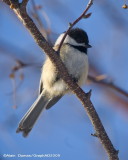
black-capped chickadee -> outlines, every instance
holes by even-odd
[[[54,105],[58,101],[67,93],[70,93],[70,91],[65,83],[61,78],[58,73],[54,65],[50,60],[48,57],[47,57],[42,68],[42,71],[40,81],[39,95],[38,97],[30,108],[21,120],[17,129],[17,133],[18,132],[22,131],[24,137],[28,135],[29,131],[30,132],[43,109],[48,109]],[[72,28],[65,39],[60,51],[60,57],[63,62],[67,68],[69,73],[72,77],[80,86],[84,84],[87,78],[88,72],[88,62],[87,49],[91,47],[91,45],[89,45],[89,42],[87,34],[84,30],[77,28],[73,29]],[[62,33],[58,38],[55,43],[54,48],[57,51],[59,45],[65,33]]]

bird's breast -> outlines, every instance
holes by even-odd
[[[71,74],[75,79],[75,77],[79,79],[79,85],[83,85],[81,84],[85,83],[87,77],[88,71],[88,57],[85,53],[81,52],[80,51],[76,49],[71,47],[67,47],[65,51],[65,53],[63,53],[62,59],[68,70],[69,74]]]

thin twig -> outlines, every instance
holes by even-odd
[[[79,87],[77,83],[75,83],[68,73],[68,72],[65,66],[59,56],[53,49],[41,34],[36,26],[32,20],[28,15],[25,8],[20,5],[18,6],[20,7],[13,9],[16,15],[17,15],[24,25],[29,31],[33,37],[36,42],[47,55],[53,64],[54,64],[58,71],[61,77],[74,94],[76,95],[83,105],[93,125],[97,136],[102,144],[104,148],[107,153],[110,160],[119,160],[118,156],[118,152],[114,147],[107,134],[96,111],[90,99],[90,94],[91,93],[87,94]],[[91,5],[87,5],[87,7],[84,11],[88,10],[88,6],[90,9]],[[89,1],[89,3],[91,2],[93,1]],[[78,21],[77,19],[77,21],[76,24]]]
[[[43,35],[48,42],[51,43],[49,35],[50,35],[51,31],[50,30],[50,26],[48,24],[48,20],[46,18],[46,13],[45,16],[42,17],[45,19],[48,26],[48,30],[47,28],[46,30],[42,22],[39,14],[37,9],[36,4],[34,0],[31,0],[31,2],[33,10],[32,15],[36,20],[40,28],[40,30]],[[46,12],[41,11],[44,13]]]
[[[29,0],[23,0],[22,3],[23,6],[26,6]]]
[[[10,1],[8,0],[1,0],[8,5],[11,5]]]
[[[31,0],[32,7],[34,12],[33,14],[35,19],[36,19],[38,23],[41,28],[41,30],[42,28],[44,32],[44,28],[43,23],[42,23],[37,10],[36,7],[35,1],[33,0]]]
[[[80,21],[86,14],[89,9],[92,5],[93,4],[93,0],[89,0],[89,1],[86,8],[82,14],[72,23],[70,23],[70,25],[68,29],[65,33],[61,41],[57,51],[59,53],[63,43],[70,30],[72,29],[74,25]]]
[[[125,91],[111,82],[107,82],[104,80],[96,80],[98,79],[94,77],[89,75],[88,78],[90,80],[95,83],[96,83],[106,86],[115,90],[125,96],[128,97],[128,92]]]

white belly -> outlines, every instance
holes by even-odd
[[[88,58],[86,54],[85,53],[81,53],[77,50],[73,48],[69,47],[66,47],[64,51],[66,51],[60,55],[62,60],[66,66],[66,67],[68,70],[69,74],[76,78],[79,77],[78,83],[80,86],[84,84],[87,78],[88,70]],[[67,93],[69,91],[67,86],[63,80],[61,79],[57,81],[53,84],[55,75],[56,74],[56,70],[54,66],[49,59],[47,59],[43,67],[43,72],[42,76],[43,86],[44,89],[48,91],[51,96],[59,95]]]
[[[88,58],[86,54],[85,53],[81,53],[81,52],[71,47],[68,47],[67,54],[65,54],[64,62],[68,70],[69,74],[70,74],[74,77],[78,77],[80,78],[78,82],[80,84],[78,85],[83,85],[85,82],[87,78],[88,72]]]

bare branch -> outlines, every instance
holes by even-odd
[[[84,91],[79,87],[77,83],[74,82],[68,73],[68,72],[65,66],[59,57],[59,56],[53,49],[41,34],[36,26],[32,20],[28,15],[25,8],[24,8],[21,3],[18,8],[14,8],[13,10],[22,22],[24,25],[29,31],[33,37],[36,42],[47,55],[50,59],[57,69],[61,77],[75,95],[76,95],[83,105],[93,125],[97,136],[102,144],[104,148],[107,153],[110,160],[118,160],[118,151],[116,150],[115,149],[106,132],[95,109],[90,99],[90,92],[88,93],[84,93]],[[91,6],[92,0],[90,0],[88,5],[87,6],[87,7],[83,13],[83,16]],[[70,29],[81,19],[82,15],[75,21]]]
[[[1,0],[4,2],[8,5],[12,5],[11,4],[9,0]]]
[[[31,2],[33,10],[32,15],[36,20],[39,25],[41,32],[46,39],[48,39],[48,38],[49,34],[48,36],[49,33],[45,28],[42,22],[38,13],[36,5],[34,0],[31,1]]]
[[[58,48],[58,53],[59,53],[62,45],[65,39],[69,32],[73,27],[76,23],[78,23],[81,19],[85,17],[87,12],[92,5],[93,4],[93,0],[89,0],[89,1],[86,8],[82,14],[72,23],[70,23],[70,25],[68,29],[65,33],[62,39]]]
[[[29,0],[23,0],[22,3],[23,6],[26,6]]]
[[[115,85],[111,82],[107,82],[104,80],[97,80],[97,78],[89,75],[88,78],[90,80],[95,83],[96,83],[106,86],[115,90],[125,96],[128,97],[128,92],[125,91],[119,87]]]

